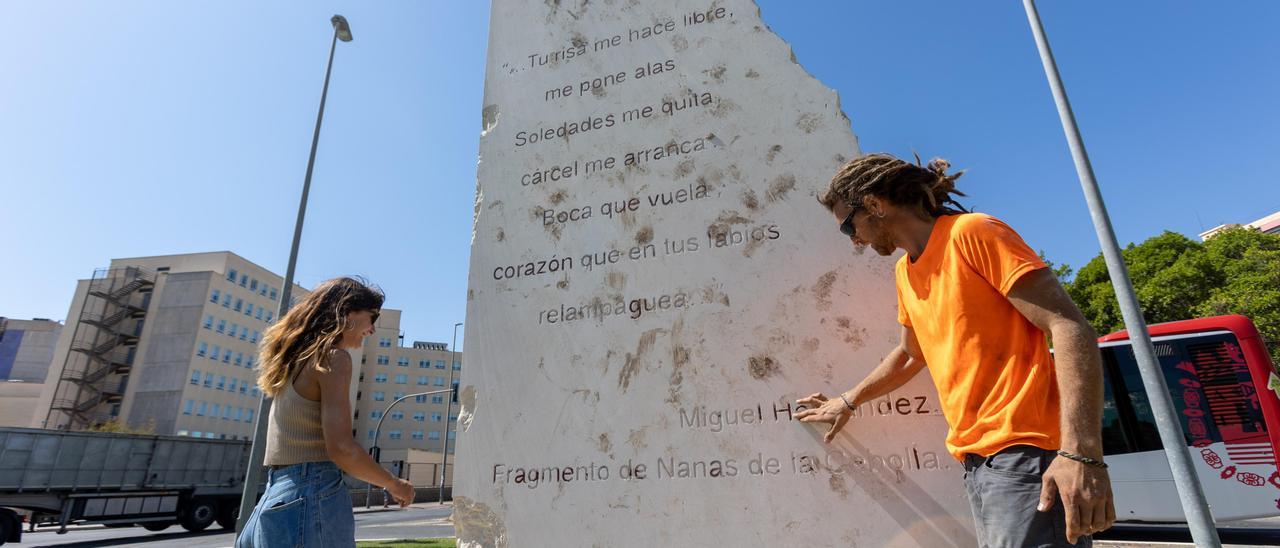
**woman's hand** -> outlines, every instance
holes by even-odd
[[[838,432],[843,428],[853,414],[842,398],[829,398],[820,393],[816,393],[798,400],[797,404],[809,407],[794,416],[802,422],[814,422],[831,424],[824,436],[824,442],[830,443]]]
[[[408,506],[414,501],[415,493],[413,485],[409,481],[402,479],[397,479],[393,485],[387,487],[387,490],[402,508]]]

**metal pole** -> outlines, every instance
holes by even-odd
[[[1055,62],[1043,27],[1033,0],[1023,0],[1029,21],[1054,98],[1082,187],[1136,357],[1143,384],[1149,399],[1184,512],[1196,546],[1221,546],[1212,516],[1186,446],[1186,440],[1158,362],[1117,240]]]
[[[409,394],[396,399],[384,409],[375,428],[375,433],[370,450],[374,452],[376,462],[380,461],[380,450],[377,450],[377,445],[380,434],[380,429],[383,422],[393,407],[405,399],[412,397],[437,394],[449,391],[447,390],[439,390],[428,392]],[[371,484],[366,481],[366,508],[370,507]]]
[[[294,283],[295,269],[318,142],[322,121],[338,34],[338,30],[335,26],[311,148],[298,210],[287,268],[276,316],[276,321],[281,321],[290,308],[291,290]],[[259,486],[262,482],[263,462],[265,455],[266,436],[272,401],[264,392],[260,398],[251,448],[250,461],[246,476],[236,524],[237,537],[241,532],[256,503]]]
[[[451,393],[446,402],[446,411],[444,419],[445,427],[442,456],[441,479],[438,500],[439,504],[444,505],[444,496],[445,482],[447,475],[448,450],[449,444],[448,434],[450,431],[450,422],[451,406],[453,402],[453,396]],[[464,324],[460,322],[454,324],[453,341],[451,347],[451,362],[449,368],[449,384],[451,392],[454,379],[454,363],[456,363],[456,347],[457,329]]]

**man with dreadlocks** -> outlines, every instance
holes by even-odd
[[[992,216],[966,212],[955,200],[957,174],[947,175],[948,162],[937,158],[924,167],[884,154],[868,154],[842,165],[819,200],[858,250],[868,245],[883,257],[904,249],[895,269],[901,337],[898,346],[857,386],[833,398],[817,393],[798,401],[809,408],[796,415],[803,421],[830,424],[824,440],[830,442],[860,405],[900,387],[927,366],[933,379],[949,429],[945,446],[964,466],[964,481],[981,546],[1091,546],[1090,534],[1109,528],[1115,518],[1109,478],[1103,459],[1101,439],[1102,375],[1096,335],[1048,268],[1012,228]],[[1056,353],[1051,355],[1045,335],[1052,337]]]

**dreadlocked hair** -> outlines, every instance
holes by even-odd
[[[841,166],[830,182],[827,190],[818,196],[818,201],[830,210],[839,202],[859,207],[866,196],[874,195],[885,199],[897,205],[917,205],[931,217],[970,212],[956,201],[953,196],[966,196],[956,188],[955,181],[962,175],[963,171],[948,175],[949,162],[941,158],[934,158],[925,166],[921,165],[919,156],[915,154],[914,164],[884,153],[873,153],[857,157]]]
[[[379,310],[384,302],[384,295],[380,290],[361,279],[344,277],[324,281],[266,330],[260,352],[260,366],[257,382],[262,391],[273,398],[285,389],[299,371],[308,366],[313,366],[321,372],[326,372],[325,359],[338,344],[348,324],[347,316],[350,312]]]

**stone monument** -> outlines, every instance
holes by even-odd
[[[460,546],[970,546],[975,543],[960,467],[943,448],[946,428],[927,373],[902,390],[863,406],[833,444],[822,443],[823,429],[793,420],[797,399],[818,390],[831,395],[855,385],[898,341],[891,259],[857,253],[814,197],[841,163],[858,153],[857,141],[834,93],[806,72],[783,41],[768,28],[752,0],[501,0],[492,6],[467,310],[467,366],[462,375],[454,515]]]

